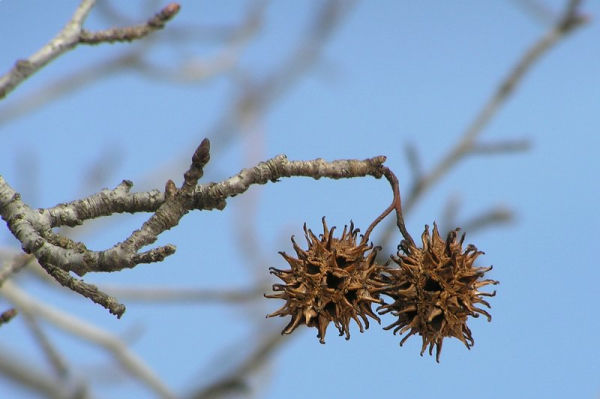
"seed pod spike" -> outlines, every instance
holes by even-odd
[[[292,240],[298,259],[281,252],[282,258],[291,266],[290,270],[271,269],[272,273],[282,280],[283,284],[273,284],[273,290],[281,292],[281,296],[269,295],[286,301],[286,306],[272,315],[285,316],[286,308],[292,320],[283,333],[290,333],[302,324],[317,328],[319,341],[324,343],[327,326],[332,322],[342,335],[350,339],[350,323],[354,320],[361,332],[368,327],[367,316],[380,321],[371,309],[372,303],[381,303],[379,289],[383,283],[380,276],[384,267],[375,263],[374,247],[363,242],[357,243],[358,229],[354,229],[353,223],[344,227],[340,236],[335,235],[335,227],[329,228],[323,218],[323,233],[317,237],[304,223],[303,227],[308,246],[306,250],[302,249]],[[299,311],[305,316],[297,317]]]
[[[397,268],[387,268],[385,280],[389,283],[382,289],[376,291],[393,299],[393,303],[381,305],[378,309],[379,314],[391,313],[397,320],[383,329],[393,329],[394,334],[405,335],[401,341],[402,345],[410,336],[418,333],[422,338],[422,355],[427,348],[431,356],[435,347],[436,361],[439,361],[444,338],[457,337],[469,349],[474,343],[471,332],[466,323],[469,316],[476,318],[481,314],[491,320],[491,315],[485,310],[475,306],[477,303],[490,308],[490,304],[482,298],[492,296],[496,293],[483,293],[478,290],[483,286],[499,284],[496,280],[482,279],[490,267],[476,267],[472,264],[482,252],[472,245],[467,245],[463,251],[464,234],[459,235],[457,229],[450,232],[445,241],[441,237],[436,222],[431,232],[426,224],[421,238],[423,246],[419,248],[405,240],[399,245],[398,255],[392,257],[392,261],[397,264]]]

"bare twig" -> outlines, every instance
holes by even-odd
[[[0,293],[15,305],[15,307],[36,316],[44,319],[61,329],[92,343],[100,346],[112,354],[118,362],[128,373],[158,394],[161,398],[172,399],[176,397],[152,370],[120,340],[113,335],[48,305],[42,303],[30,296],[10,281],[7,281],[0,289]]]
[[[50,62],[67,51],[73,48],[78,44],[81,28],[84,22],[95,3],[97,0],[83,0],[78,7],[70,21],[51,41],[46,44],[38,51],[26,60],[21,60],[17,61],[14,67],[5,75],[0,78],[0,99],[4,98],[8,93],[33,74]]]
[[[70,276],[68,272],[61,269],[47,262],[43,267],[59,284],[76,292],[109,310],[110,313],[115,315],[119,318],[121,318],[126,309],[124,305],[120,303],[114,298],[101,291],[94,285],[86,283],[82,280]]]
[[[120,42],[128,42],[142,38],[154,31],[164,28],[165,24],[177,14],[181,6],[176,3],[171,3],[166,6],[158,13],[146,22],[146,23],[134,26],[121,28],[113,28],[96,32],[92,32],[82,29],[79,38],[79,43],[84,44],[94,44]]]
[[[112,55],[103,61],[84,66],[67,74],[46,85],[36,89],[21,98],[14,99],[0,108],[0,125],[16,119],[69,93],[115,73],[132,70],[154,81],[158,79],[178,83],[202,82],[212,77],[226,72],[234,67],[242,51],[254,35],[259,31],[265,2],[259,1],[253,6],[239,25],[215,30],[198,26],[179,27],[174,25],[168,31],[149,40],[141,41],[134,47],[116,56]],[[163,67],[147,60],[145,56],[151,49],[162,43],[168,44],[170,48],[185,42],[202,40],[204,35],[209,35],[213,40],[218,39],[226,42],[222,49],[209,58],[193,59],[186,58],[176,67]],[[109,2],[103,1],[97,4],[97,8],[109,6]]]
[[[15,65],[10,71],[0,78],[0,99],[4,98],[9,93],[25,80],[56,58],[80,44],[96,44],[104,42],[125,41],[133,40],[142,37],[155,30],[162,28],[166,22],[174,16],[179,10],[179,5],[175,3],[170,4],[145,24],[141,26],[112,29],[93,33],[86,31],[82,27],[96,0],[83,0],[78,7],[70,21],[66,25],[54,38],[34,54],[27,59],[18,60]]]
[[[320,158],[308,161],[289,161],[285,155],[279,155],[269,160],[261,163],[252,168],[242,170],[239,174],[219,183],[202,184],[197,187],[194,197],[194,209],[211,209],[208,207],[223,206],[226,198],[238,195],[246,191],[252,184],[265,184],[269,182],[276,182],[283,177],[311,177],[315,179],[319,179],[324,177],[334,179],[341,179],[371,176],[379,179],[383,174],[382,164],[386,161],[386,156],[378,156],[363,160],[337,160],[328,162]]]

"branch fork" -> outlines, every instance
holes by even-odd
[[[34,256],[42,267],[59,283],[103,306],[120,318],[126,307],[96,287],[72,276],[70,271],[81,277],[90,272],[113,272],[147,263],[160,262],[175,252],[176,247],[171,244],[140,252],[143,247],[153,244],[161,233],[177,225],[182,217],[191,210],[203,210],[222,209],[226,206],[226,199],[243,193],[252,185],[278,181],[285,177],[310,177],[317,179],[324,177],[335,179],[370,176],[390,178],[391,171],[383,166],[384,155],[362,160],[338,160],[329,162],[319,158],[311,161],[289,161],[285,155],[280,155],[247,169],[219,183],[197,184],[204,173],[204,168],[210,159],[210,142],[206,139],[195,149],[190,167],[184,174],[184,181],[179,189],[171,179],[166,182],[164,192],[155,191],[131,193],[133,182],[125,180],[112,190],[105,190],[83,199],[45,209],[33,209],[23,202],[20,195],[0,176],[0,214],[15,237],[20,241],[25,252]],[[56,233],[52,230],[59,227],[81,225],[87,220],[124,212],[152,212],[151,217],[125,240],[103,251],[91,251],[82,243]],[[399,195],[395,192],[394,209],[399,209]]]

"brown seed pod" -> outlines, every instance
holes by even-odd
[[[469,349],[474,343],[471,332],[466,323],[468,316],[478,317],[481,313],[491,320],[491,314],[475,305],[481,304],[489,308],[490,304],[481,297],[495,295],[495,291],[491,293],[480,292],[479,288],[492,284],[498,284],[496,280],[482,279],[484,274],[493,267],[474,267],[473,263],[482,252],[472,245],[468,245],[463,252],[464,233],[458,240],[458,229],[450,232],[446,240],[442,240],[435,223],[431,237],[427,225],[422,236],[423,248],[418,248],[404,240],[399,247],[398,257],[391,257],[400,268],[386,270],[382,277],[389,284],[380,292],[395,300],[390,304],[384,304],[378,310],[380,314],[390,313],[399,319],[384,329],[393,329],[393,333],[406,334],[401,340],[400,346],[411,336],[417,333],[422,336],[421,356],[429,345],[429,355],[436,345],[436,360],[439,362],[443,339],[447,337],[455,337],[462,341]]]
[[[369,326],[368,316],[380,322],[379,318],[371,309],[371,303],[383,303],[374,291],[384,285],[377,277],[384,268],[374,263],[378,248],[367,244],[365,238],[357,244],[358,231],[351,222],[348,230],[346,225],[340,238],[333,237],[335,227],[329,230],[323,217],[322,221],[324,232],[318,238],[304,225],[305,236],[308,243],[308,250],[300,249],[292,236],[293,247],[298,257],[297,259],[283,252],[279,252],[291,266],[291,270],[270,269],[271,273],[283,280],[284,284],[273,284],[274,293],[264,297],[282,299],[286,301],[283,307],[266,317],[291,316],[291,320],[281,334],[289,334],[302,324],[317,328],[319,341],[325,344],[325,334],[330,321],[338,328],[340,336],[346,334],[346,339],[350,338],[349,324],[351,319],[357,323],[361,332]]]

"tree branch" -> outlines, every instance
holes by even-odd
[[[20,84],[51,61],[80,44],[98,44],[104,42],[129,41],[143,37],[153,31],[163,28],[165,23],[171,19],[179,10],[179,4],[173,3],[168,5],[145,24],[132,27],[116,28],[98,32],[91,32],[84,30],[82,26],[97,0],[83,0],[76,10],[72,18],[57,35],[29,58],[18,60],[10,71],[0,78],[0,99],[5,97]]]
[[[18,60],[13,68],[5,75],[0,78],[0,99],[4,98],[8,93],[33,74],[53,60],[64,53],[73,48],[78,44],[81,28],[84,22],[95,3],[97,0],[83,0],[78,7],[70,21],[66,25],[58,34],[34,54],[27,59]]]
[[[124,305],[120,303],[114,298],[101,291],[94,285],[86,283],[82,280],[74,278],[67,272],[51,264],[46,263],[43,267],[59,284],[76,292],[109,310],[110,313],[117,316],[117,318],[121,318],[126,309]]]
[[[79,38],[79,43],[84,44],[89,44],[93,45],[103,43],[128,42],[142,38],[154,31],[164,28],[165,24],[177,14],[181,6],[176,3],[170,3],[154,16],[145,23],[135,26],[120,28],[113,28],[101,31],[93,32],[82,29]]]
[[[197,181],[203,176],[203,169],[209,159],[210,143],[205,138],[196,150],[192,158],[192,163],[184,175],[184,182],[179,190],[170,179],[166,185],[164,195],[156,190],[145,193],[129,193],[133,183],[124,181],[111,191],[105,190],[84,199],[46,209],[32,210],[0,175],[0,214],[13,234],[21,243],[24,251],[33,255],[44,269],[61,284],[100,304],[119,317],[124,313],[125,307],[114,299],[91,285],[70,276],[70,271],[82,276],[89,272],[111,272],[133,267],[142,263],[159,262],[175,252],[175,246],[170,244],[139,253],[141,248],[155,242],[161,233],[177,225],[182,217],[191,210],[224,209],[226,198],[243,193],[253,184],[265,184],[270,181],[275,182],[284,177],[303,176],[315,178],[327,177],[335,179],[361,177],[369,175],[379,178],[384,174],[384,155],[364,160],[339,160],[330,162],[320,159],[309,161],[288,161],[284,154],[250,168],[242,170],[239,174],[219,183],[211,183],[198,186]],[[54,233],[52,229],[63,225],[74,226],[94,218],[124,212],[150,211],[155,213],[125,240],[104,251],[90,251],[84,244]]]
[[[121,72],[134,71],[154,82],[158,79],[172,83],[197,83],[225,73],[234,67],[243,51],[257,32],[261,31],[262,17],[266,2],[260,1],[252,6],[239,25],[223,28],[212,28],[201,26],[171,26],[169,30],[149,41],[138,44],[122,53],[68,72],[49,84],[34,89],[24,97],[12,100],[0,109],[0,125],[29,114],[33,110],[43,106],[65,95],[113,74]],[[196,43],[207,39],[224,41],[222,49],[215,54],[208,57],[184,59],[175,66],[166,67],[146,59],[145,55],[161,43],[171,49],[191,42]],[[96,4],[96,12],[111,5],[106,0]],[[125,18],[112,18],[123,24],[132,23]]]

